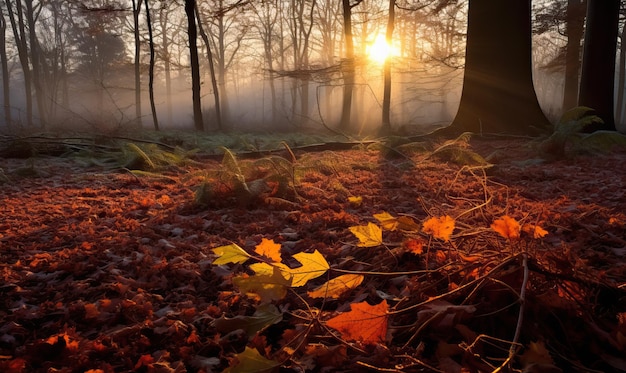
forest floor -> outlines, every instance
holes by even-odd
[[[156,149],[143,147],[136,160],[143,164],[142,172],[130,172],[139,162],[128,162],[112,168],[112,158],[88,161],[75,155],[0,159],[0,372],[247,372],[260,371],[305,372],[379,371],[384,372],[478,372],[497,371],[554,372],[626,372],[626,152],[620,149],[601,154],[568,154],[560,159],[542,160],[528,139],[471,139],[463,148],[490,161],[463,161],[414,144],[354,146],[351,150],[329,145],[314,152],[292,148],[295,159],[287,151],[236,160],[198,153],[158,165]],[[329,266],[297,285],[267,281],[256,287],[242,280],[261,278],[249,264],[262,260],[277,269],[311,265],[300,253],[320,255]],[[229,262],[223,256],[233,242],[247,252]],[[353,275],[350,281],[324,289],[323,283],[340,275]]]

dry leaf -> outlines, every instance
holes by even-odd
[[[295,287],[303,286],[310,280],[323,275],[330,267],[322,254],[316,250],[312,253],[299,253],[292,256],[303,265],[293,269],[282,263],[255,263],[249,266],[257,275],[264,275],[269,276],[273,274],[275,270],[278,270],[286,280],[290,281],[290,286]]]
[[[282,260],[280,252],[281,248],[281,245],[276,243],[272,240],[267,239],[262,237],[261,243],[255,247],[255,252],[260,255],[264,256],[274,262],[281,262]]]
[[[505,215],[501,218],[496,220],[491,224],[491,228],[503,237],[503,238],[511,240],[516,240],[520,238],[520,225],[515,219]]]
[[[308,295],[313,298],[322,298],[324,297],[336,299],[345,292],[359,286],[362,282],[364,278],[362,275],[350,274],[342,275],[330,280],[312,291],[308,291]]]
[[[547,235],[548,233],[547,231],[542,228],[542,227],[530,224],[525,224],[522,228],[523,231],[531,235],[532,235],[533,238],[538,239],[543,237]]]
[[[360,240],[357,246],[362,247],[372,247],[379,246],[383,244],[382,235],[382,231],[380,227],[373,223],[369,222],[367,226],[355,226],[349,227],[350,231]]]
[[[256,372],[254,373],[268,372],[279,366],[279,362],[265,358],[255,349],[246,347],[244,352],[235,355],[237,363],[233,366],[226,369],[224,372],[237,373],[249,373]]]
[[[361,196],[349,196],[348,199],[349,203],[354,207],[358,207],[362,205],[363,199]]]
[[[343,313],[327,321],[326,325],[339,331],[344,339],[360,341],[367,344],[373,344],[385,341],[388,327],[388,306],[385,299],[380,304],[372,306],[365,302],[351,304],[351,311]]]
[[[423,254],[423,244],[421,240],[417,239],[408,239],[403,242],[403,246],[409,251],[414,254],[419,255]]]
[[[243,263],[249,259],[250,255],[240,247],[233,243],[233,244],[222,246],[212,249],[213,253],[218,256],[213,262],[214,265],[221,265],[231,263]]]
[[[433,235],[433,237],[444,240],[446,242],[450,240],[450,237],[455,227],[455,221],[451,216],[445,215],[447,216],[436,217],[432,217],[427,220],[423,223],[423,230],[427,233]]]
[[[379,221],[381,225],[382,228],[386,230],[393,231],[397,229],[398,225],[397,219],[393,216],[387,212],[381,212],[383,213],[373,214],[373,217]]]

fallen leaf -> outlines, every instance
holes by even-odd
[[[552,365],[554,362],[544,344],[542,341],[537,342],[531,342],[525,351],[520,357],[521,362],[524,367],[528,366],[532,364],[541,364]]]
[[[312,253],[299,253],[292,256],[303,265],[296,268],[291,268],[282,263],[255,263],[249,266],[257,275],[272,275],[276,270],[281,273],[285,280],[289,281],[292,287],[297,287],[305,285],[308,281],[323,275],[330,267],[322,254],[316,250]]]
[[[281,365],[279,362],[265,358],[255,349],[246,347],[244,352],[235,355],[236,361],[237,361],[235,365],[224,370],[224,372],[237,373],[255,373],[268,372]]]
[[[213,253],[218,256],[213,262],[214,265],[221,265],[231,263],[243,263],[248,260],[250,256],[247,252],[237,245],[233,243],[233,244],[222,246],[212,249]]]
[[[258,332],[263,330],[269,326],[282,320],[282,313],[272,304],[261,304],[256,310],[252,316],[237,316],[232,318],[228,318],[223,316],[217,319],[213,320],[211,324],[222,334],[226,334],[238,329],[243,329],[249,337],[253,337]]]
[[[396,218],[387,212],[381,212],[383,213],[373,214],[373,217],[379,221],[381,225],[382,228],[386,230],[392,231],[396,230],[398,226],[398,222]]]
[[[414,221],[411,217],[407,216],[401,216],[397,218],[398,228],[399,229],[403,231],[414,232],[420,231],[420,227],[418,223]]]
[[[523,231],[527,233],[532,235],[533,238],[538,239],[543,237],[547,235],[548,233],[547,231],[542,228],[542,227],[530,224],[525,224],[522,228]]]
[[[281,248],[281,245],[276,243],[272,240],[264,238],[262,238],[261,243],[255,247],[255,252],[260,255],[265,257],[275,262],[281,262],[282,260],[280,252]]]
[[[503,238],[511,240],[516,240],[520,238],[520,225],[515,219],[505,215],[501,218],[496,220],[491,224],[491,228],[503,237]]]
[[[353,226],[348,228],[359,240],[357,246],[362,247],[372,247],[379,246],[383,244],[382,235],[382,231],[380,227],[373,223],[369,222],[367,226]]]
[[[421,240],[417,239],[408,239],[403,242],[403,246],[410,252],[417,255],[421,255],[423,252],[423,244]]]
[[[234,277],[232,281],[241,291],[251,297],[256,298],[262,302],[270,302],[274,300],[279,300],[285,297],[287,292],[287,288],[291,286],[291,281],[287,279],[283,276],[278,268],[274,268],[271,275],[263,275],[247,276],[245,275]]]
[[[313,298],[330,298],[337,299],[344,293],[359,286],[362,282],[365,276],[353,274],[345,274],[347,275],[342,275],[330,280],[312,291],[308,291],[308,295]]]
[[[446,242],[450,240],[450,237],[455,227],[455,221],[451,216],[445,215],[447,216],[432,217],[427,220],[423,223],[423,228],[424,232],[433,235],[433,237],[444,240]]]
[[[349,196],[348,199],[348,201],[352,206],[357,207],[361,206],[363,199],[361,196]]]
[[[388,323],[388,306],[386,300],[374,306],[370,305],[365,301],[360,303],[355,303],[351,304],[351,311],[343,313],[327,321],[326,325],[340,332],[345,339],[360,341],[367,344],[373,344],[385,341],[387,333]]]

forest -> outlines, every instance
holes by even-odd
[[[0,61],[3,87],[0,111],[0,371],[90,373],[139,372],[524,372],[626,372],[626,168],[626,100],[626,4],[619,0],[117,0],[0,0]]]

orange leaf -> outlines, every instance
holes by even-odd
[[[431,234],[436,238],[441,239],[447,242],[450,240],[450,237],[455,227],[455,220],[450,216],[432,217],[427,220],[423,223],[423,228],[424,232]]]
[[[264,256],[270,259],[274,262],[282,262],[280,251],[281,245],[276,243],[272,240],[269,240],[265,238],[262,238],[261,243],[255,247],[255,252],[260,255]]]
[[[368,344],[378,343],[386,339],[388,324],[388,306],[385,299],[380,304],[372,306],[365,302],[351,304],[351,311],[343,313],[327,321],[326,325],[337,330],[342,334],[344,338],[352,340],[358,340]]]
[[[491,224],[491,228],[502,236],[503,238],[511,240],[516,240],[520,238],[520,225],[515,219],[505,215],[501,218],[496,220]]]
[[[538,239],[543,237],[548,234],[548,232],[542,228],[542,227],[530,224],[525,224],[522,228],[523,231],[533,236],[533,238]]]
[[[417,255],[421,255],[423,252],[423,244],[421,240],[419,239],[408,239],[403,242],[403,246],[407,249],[412,253]]]

